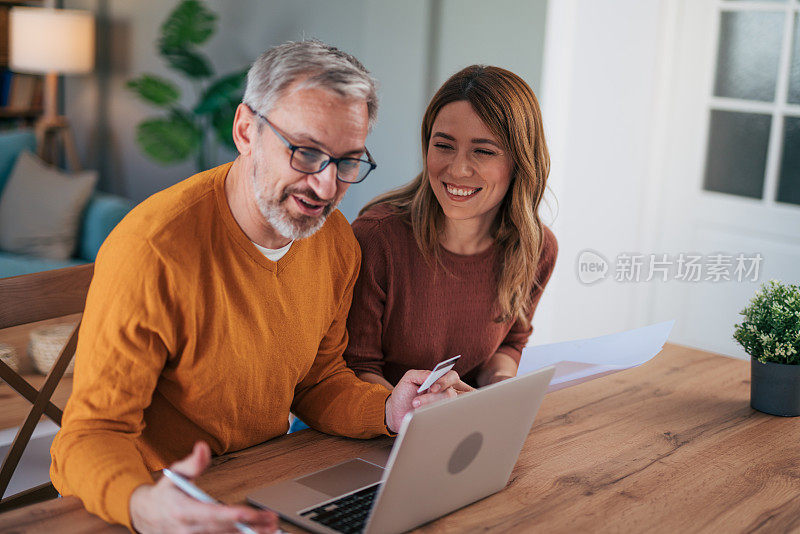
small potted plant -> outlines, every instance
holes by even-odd
[[[783,416],[800,416],[800,286],[771,280],[760,288],[748,306],[739,313],[745,317],[743,323],[735,325],[734,338],[751,357],[751,407],[762,412]]]

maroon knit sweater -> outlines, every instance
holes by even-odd
[[[441,249],[441,262],[450,274],[427,263],[417,246],[408,218],[389,207],[377,206],[358,218],[351,224],[362,249],[362,263],[347,324],[350,337],[344,356],[348,366],[357,372],[371,372],[382,376],[395,385],[408,369],[431,369],[440,361],[462,354],[454,368],[466,382],[474,386],[481,365],[500,349],[518,362],[532,329],[524,327],[519,321],[498,323],[497,278],[502,262],[500,251],[496,245],[477,255],[460,255]],[[558,249],[555,236],[549,228],[543,227],[544,243],[537,273],[538,286],[532,292],[531,318],[553,269]]]

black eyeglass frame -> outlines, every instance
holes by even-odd
[[[325,170],[331,162],[336,163],[336,179],[344,183],[353,184],[363,182],[366,178],[377,166],[368,149],[364,146],[367,160],[359,158],[347,157],[336,158],[317,148],[313,147],[292,144],[266,117],[254,109],[249,104],[245,104],[251,112],[264,121],[282,142],[291,150],[290,161],[290,165],[292,169],[305,174],[316,174]],[[314,151],[324,155],[328,158],[321,166],[318,170],[311,172],[296,168],[293,164],[295,153],[298,149]],[[339,175],[339,163],[346,160],[369,164],[370,168],[359,180],[355,181],[342,179]]]

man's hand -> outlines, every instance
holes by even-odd
[[[458,394],[473,391],[473,388],[461,381],[457,373],[451,370],[436,381],[425,394],[417,394],[417,390],[431,373],[431,371],[423,370],[409,370],[396,385],[386,402],[386,417],[387,427],[393,432],[398,432],[405,414],[419,407],[454,397]]]
[[[235,522],[243,522],[259,533],[271,533],[276,531],[278,524],[277,516],[273,512],[259,510],[245,506],[233,506],[202,503],[188,496],[170,482],[166,477],[162,477],[155,485],[142,485],[132,492],[129,505],[132,523],[135,530],[141,533],[238,533]],[[171,465],[170,469],[190,479],[197,477],[208,467],[211,457],[210,447],[205,442],[197,442],[189,456]]]

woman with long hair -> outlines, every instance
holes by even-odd
[[[348,364],[362,380],[394,386],[408,369],[431,369],[439,362],[460,354],[455,369],[466,383],[481,387],[516,375],[521,352],[531,333],[533,314],[556,261],[557,243],[553,233],[541,223],[538,212],[549,172],[549,159],[538,102],[531,88],[518,76],[500,67],[474,65],[461,70],[445,82],[428,105],[422,124],[423,170],[413,181],[368,203],[352,225],[362,249],[362,264],[348,320],[349,344],[344,355]]]

